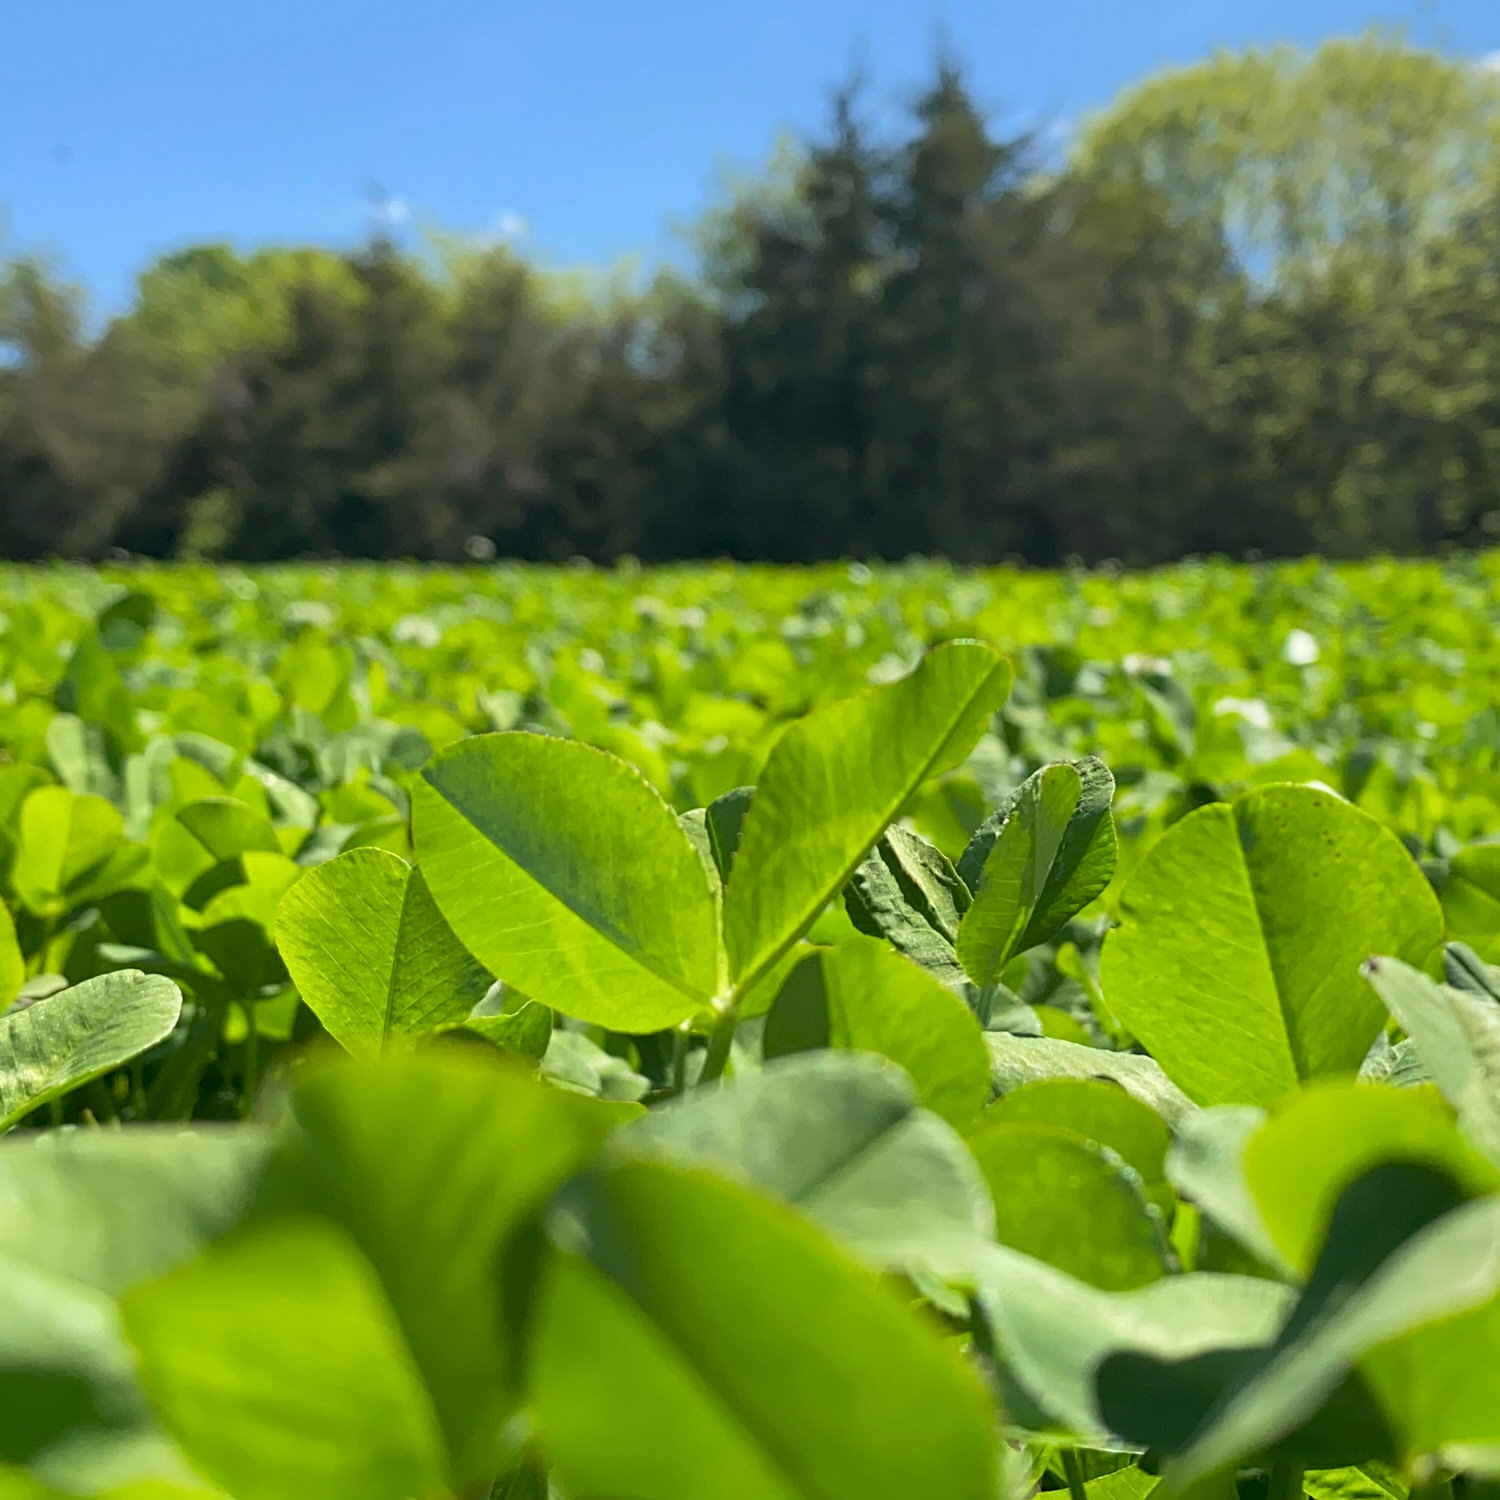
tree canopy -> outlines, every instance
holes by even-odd
[[[1419,551],[1491,540],[1500,530],[1500,74],[1376,34],[1319,48],[1229,53],[1146,80],[1084,126],[1060,162],[1027,137],[997,133],[953,63],[941,61],[896,131],[875,130],[858,85],[836,94],[825,130],[780,152],[764,176],[738,184],[698,229],[693,271],[590,278],[549,273],[503,246],[444,241],[417,251],[378,239],[357,250],[187,248],[148,267],[129,309],[91,331],[80,295],[34,259],[0,266],[0,531],[0,554],[97,556],[113,547],[153,555],[568,558],[731,556],[793,562],[835,556],[1155,560],[1191,553]]]

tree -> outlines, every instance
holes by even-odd
[[[778,196],[746,195],[725,215],[719,243],[711,248],[710,277],[724,304],[724,411],[726,446],[724,502],[702,540],[707,550],[781,561],[805,561],[869,547],[875,460],[872,400],[882,376],[876,337],[884,279],[890,268],[888,246],[882,243],[881,175],[885,163],[856,113],[856,90],[850,87],[835,99],[832,139],[809,149],[789,192]]]
[[[351,255],[310,248],[241,254],[213,244],[166,256],[141,276],[131,308],[91,333],[79,297],[33,260],[0,265],[0,553],[98,555],[109,548],[265,559],[308,553],[460,560],[475,536],[522,559],[729,556],[789,562],[934,551],[975,563],[1017,553],[1044,565],[1072,556],[1145,564],[1190,552],[1427,550],[1500,538],[1500,76],[1375,35],[1318,49],[1227,54],[1147,80],[1087,127],[1061,169],[1044,170],[1030,141],[997,134],[954,65],[942,60],[899,131],[872,130],[857,82],[836,95],[828,128],[737,188],[701,227],[698,274],[567,276],[543,271],[504,246],[446,240],[415,256],[379,241]]]
[[[1500,238],[1500,77],[1373,34],[1304,53],[1288,48],[1231,55],[1149,79],[1083,132],[1072,166],[1076,177],[1114,192],[1156,199],[1179,242],[1205,260],[1222,259],[1231,272],[1201,304],[1202,327],[1190,373],[1204,420],[1216,435],[1218,473],[1232,454],[1235,525],[1216,527],[1217,545],[1242,543],[1280,552],[1410,550],[1480,535],[1496,512],[1496,455],[1478,435],[1488,429]]]
[[[1285,292],[1323,285],[1338,266],[1362,277],[1400,281],[1420,271],[1422,253],[1491,201],[1500,175],[1500,75],[1464,60],[1448,59],[1372,32],[1361,39],[1330,41],[1310,54],[1291,47],[1218,54],[1206,63],[1161,73],[1126,93],[1082,132],[1073,155],[1074,172],[1091,180],[1142,186],[1158,196],[1177,232],[1228,249],[1256,285]]]
[[[1016,475],[1031,405],[1046,377],[1038,367],[1042,345],[1016,273],[1027,163],[1025,141],[995,142],[956,69],[946,62],[915,108],[916,133],[894,153],[887,209],[891,252],[882,298],[883,361],[878,414],[880,466],[872,478],[877,497],[872,550],[892,556],[910,548],[912,510],[922,518],[921,548],[977,561],[1025,546],[1028,529],[1016,510]]]
[[[40,263],[22,258],[0,274],[0,344],[13,352],[0,376],[0,512],[0,550],[15,556],[97,555],[116,539],[142,491],[157,479],[171,438],[190,421],[197,396],[152,367],[127,329],[112,328],[92,344],[83,334],[83,296],[53,281]]]

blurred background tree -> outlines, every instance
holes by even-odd
[[[781,149],[761,178],[737,184],[697,230],[693,271],[582,277],[543,271],[504,245],[438,241],[416,256],[379,237],[358,251],[189,249],[147,269],[126,312],[91,330],[79,292],[34,258],[0,265],[0,554],[21,557],[129,552],[266,559],[312,553],[455,560],[490,549],[528,559],[726,556],[800,562],[830,556],[1159,560],[1188,553],[1422,551],[1495,539],[1500,523],[1500,75],[1374,34],[1317,50],[1233,53],[1149,79],[1079,131],[1064,159],[1050,162],[1036,140],[997,135],[954,62],[944,58],[896,132],[871,126],[857,81],[836,95],[824,133]]]
[[[1219,449],[1236,448],[1241,489],[1237,506],[1249,529],[1283,538],[1275,550],[1419,550],[1485,535],[1496,508],[1496,269],[1500,264],[1500,82],[1493,71],[1370,37],[1329,43],[1310,56],[1290,50],[1228,55],[1147,81],[1084,131],[1070,164],[1073,174],[1130,196],[1153,197],[1189,256],[1224,270],[1201,304],[1194,381]]]

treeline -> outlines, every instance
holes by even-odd
[[[1150,80],[1082,130],[1060,166],[1032,140],[997,137],[955,68],[943,64],[894,140],[868,126],[857,88],[838,97],[830,124],[700,225],[696,270],[638,285],[545,273],[503,246],[441,244],[416,255],[379,239],[358,252],[197,249],[162,259],[143,276],[132,308],[91,337],[77,296],[35,261],[13,260],[0,278],[0,448],[0,554],[18,557],[130,553],[270,559],[307,554],[456,560],[475,555],[812,560],[831,556],[1159,560],[1188,553],[1423,551],[1493,539],[1500,521],[1500,76],[1372,36],[1318,51],[1233,54]]]

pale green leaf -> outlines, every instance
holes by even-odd
[[[559,1087],[592,1097],[615,1101],[635,1102],[644,1099],[651,1089],[650,1080],[635,1071],[626,1059],[611,1054],[580,1033],[558,1029],[551,1031],[539,1067],[540,1075]]]
[[[102,1292],[52,1276],[42,1268],[0,1260],[0,1385],[6,1398],[0,1405],[0,1461],[25,1465],[40,1479],[66,1493],[94,1493],[118,1478],[189,1477],[189,1471],[155,1422],[138,1384],[115,1304]]]
[[[29,1264],[56,1277],[114,1295],[185,1260],[238,1219],[247,1204],[272,1142],[263,1130],[249,1125],[179,1127],[136,1125],[122,1130],[19,1132],[0,1144],[0,1255],[12,1264]]]
[[[767,1018],[764,1039],[765,1056],[772,1057],[823,1046],[881,1054],[901,1066],[914,1081],[923,1104],[954,1124],[965,1127],[985,1104],[989,1086],[988,1056],[979,1022],[966,1004],[923,969],[873,939],[857,938],[807,955],[787,979]]]
[[[1289,1278],[1294,1274],[1270,1232],[1246,1179],[1244,1156],[1249,1141],[1265,1122],[1266,1112],[1252,1105],[1223,1105],[1193,1112],[1179,1120],[1167,1161],[1167,1172],[1176,1190],[1256,1260]]]
[[[51,1131],[12,1136],[0,1148],[0,1380],[6,1394],[0,1418],[0,1458],[28,1458],[34,1470],[70,1493],[116,1493],[116,1483],[139,1481],[118,1491],[120,1498],[188,1495],[192,1474],[150,1415],[112,1298],[130,1287],[185,1262],[236,1221],[243,1210],[269,1143],[254,1127],[207,1127],[191,1130],[132,1125],[122,1130]]]
[[[1444,945],[1444,970],[1446,982],[1455,988],[1483,996],[1500,1003],[1500,969],[1483,961],[1473,949],[1461,942],[1450,941]]]
[[[725,896],[724,927],[731,972],[739,989],[749,989],[808,928],[830,899],[840,892],[864,856],[923,781],[962,762],[1003,700],[1009,684],[1009,666],[986,646],[951,642],[932,651],[908,678],[813,712],[787,729],[772,749],[743,823]]]
[[[1455,1110],[1466,1133],[1493,1162],[1500,1165],[1500,1010],[1489,999],[1437,984],[1412,967],[1389,957],[1373,957],[1364,967],[1365,976],[1414,1043],[1424,1065]]]
[[[446,1476],[440,1429],[415,1364],[377,1277],[349,1238],[330,1223],[291,1219],[243,1229],[216,1244],[200,1258],[128,1294],[123,1303],[125,1320],[153,1406],[191,1461],[238,1500],[406,1500],[443,1493]]]
[[[1152,1058],[1136,1053],[1116,1052],[1059,1039],[1043,1037],[1026,1037],[991,1031],[983,1036],[990,1055],[991,1089],[1000,1096],[1024,1085],[1042,1079],[1105,1079],[1113,1081],[1162,1115],[1169,1125],[1176,1125],[1194,1106]]]
[[[467,1017],[489,988],[490,977],[457,939],[433,901],[420,872],[395,855],[377,848],[353,850],[307,872],[280,900],[275,919],[277,947],[300,994],[332,1036],[354,1055],[377,1055]]]
[[[1357,1285],[1348,1288],[1326,1316],[1293,1320],[1273,1356],[1221,1405],[1195,1440],[1165,1472],[1167,1493],[1179,1494],[1204,1477],[1259,1454],[1295,1430],[1335,1392],[1368,1354],[1390,1344],[1393,1366],[1388,1372],[1399,1384],[1423,1384],[1420,1356],[1422,1331],[1492,1304],[1500,1287],[1500,1198],[1485,1198],[1441,1215],[1404,1242]],[[1486,1387],[1479,1439],[1500,1438],[1500,1409]],[[1407,1437],[1417,1452],[1426,1447],[1423,1434]],[[1414,1333],[1419,1342],[1398,1350],[1394,1345]],[[1387,1416],[1402,1426],[1400,1408],[1387,1408]],[[1476,1364],[1483,1366],[1482,1346],[1472,1346]],[[1500,1352],[1491,1340],[1484,1353]]]
[[[100,975],[0,1018],[0,1130],[12,1126],[31,1110],[124,1063],[159,1042],[173,1030],[181,1010],[181,995],[176,985],[164,977],[126,969]]]
[[[535,1216],[566,1176],[592,1157],[614,1120],[601,1104],[537,1082],[529,1072],[481,1048],[454,1048],[373,1061],[337,1060],[301,1071],[292,1090],[290,1140],[268,1174],[261,1209],[317,1214],[346,1230],[369,1262],[430,1394],[446,1443],[454,1486],[462,1488],[499,1465],[504,1423],[519,1400],[521,1308],[512,1304],[503,1253],[518,1229]]]
[[[1360,978],[1359,966],[1371,953],[1390,953],[1420,963],[1442,938],[1441,914],[1429,883],[1400,842],[1367,815],[1327,791],[1305,786],[1273,785],[1200,809],[1173,826],[1157,843],[1127,885],[1121,903],[1122,924],[1104,942],[1101,982],[1108,1005],[1187,1095],[1199,1103],[1275,1104],[1309,1078],[1357,1070],[1383,1022],[1382,1007]]]
[[[1444,1171],[1472,1195],[1500,1190],[1500,1173],[1464,1142],[1443,1102],[1427,1091],[1374,1088],[1340,1080],[1321,1083],[1298,1096],[1287,1108],[1271,1117],[1245,1142],[1243,1176],[1281,1260],[1300,1275],[1310,1271],[1326,1236],[1334,1208],[1345,1189],[1371,1169],[1386,1161],[1421,1162]]]
[[[1098,1374],[1109,1358],[1125,1353],[1172,1360],[1259,1349],[1271,1344],[1297,1296],[1292,1288],[1261,1278],[1202,1273],[1165,1278],[1130,1292],[1103,1292],[1023,1254],[997,1247],[981,1283],[979,1299],[1008,1373],[1033,1409],[1021,1426],[1067,1434],[1101,1446],[1118,1438],[1100,1401]]]
[[[570,1252],[556,1257],[543,1295],[533,1352],[532,1393],[544,1443],[568,1494],[637,1495],[669,1500],[910,1500],[913,1495],[941,1495],[946,1500],[994,1500],[998,1458],[989,1399],[976,1377],[919,1317],[803,1220],[725,1180],[660,1162],[634,1161],[577,1180],[554,1210],[554,1234]]]
[[[708,1007],[721,986],[716,897],[698,851],[654,788],[626,762],[582,744],[526,733],[500,733],[463,740],[433,759],[414,790],[413,823],[420,868],[436,903],[461,941],[493,974],[563,1013],[626,1031],[651,1031],[679,1023]]]
[[[994,1211],[986,1185],[959,1136],[935,1116],[920,1107],[910,1079],[885,1061],[862,1054],[811,1052],[770,1062],[763,1071],[702,1089],[646,1115],[623,1130],[615,1142],[620,1151],[657,1153],[741,1178],[797,1206],[865,1261],[899,1270],[923,1265],[939,1273],[966,1272],[972,1260],[971,1241],[994,1239]]]

